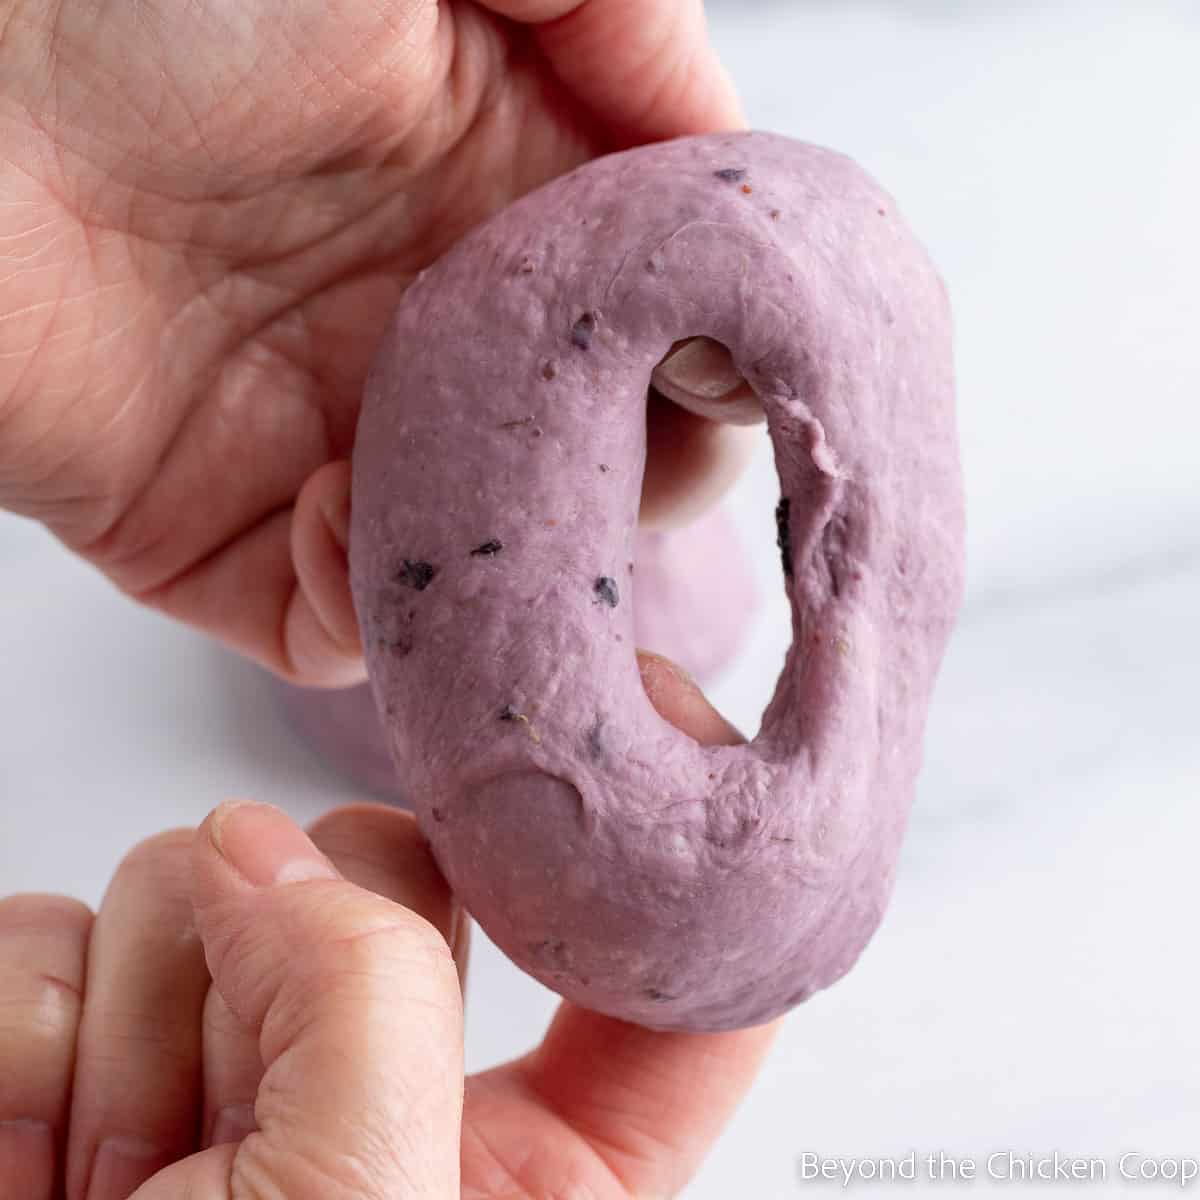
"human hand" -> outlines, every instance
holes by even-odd
[[[382,329],[406,284],[471,226],[523,193],[600,152],[658,138],[740,125],[738,102],[705,37],[701,0],[375,0],[270,0],[97,6],[82,0],[13,0],[0,8],[0,504],[36,518],[136,598],[215,635],[286,677],[311,684],[348,685],[364,677],[345,569],[349,455],[366,367]],[[731,431],[678,417],[690,433],[686,454],[673,436],[652,447],[646,488],[665,512],[715,485]]]
[[[18,896],[0,902],[0,1195],[26,1199],[123,1200],[142,1184],[137,1200],[281,1196],[296,1200],[406,1196],[484,1198],[588,1196],[600,1200],[672,1196],[684,1185],[750,1083],[778,1025],[716,1035],[656,1033],[562,1003],[541,1046],[511,1063],[463,1080],[460,978],[465,976],[469,921],[453,901],[409,813],[378,806],[357,805],[323,816],[305,837],[278,809],[224,805],[195,832],[178,830],[143,842],[121,864],[96,916],[64,897]],[[668,663],[645,659],[646,690],[663,715],[707,743],[739,738]]]

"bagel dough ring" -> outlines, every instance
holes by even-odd
[[[951,325],[944,285],[884,191],[846,157],[775,135],[726,134],[673,141],[594,161],[522,199],[467,236],[407,290],[368,378],[354,456],[350,567],[370,678],[415,809],[447,880],[486,932],[520,967],[579,1005],[657,1029],[716,1031],[768,1022],[850,969],[883,916],[912,797],[930,693],[963,593],[964,513],[954,414]],[[782,492],[775,520],[794,639],[758,735],[746,747],[703,747],[660,718],[642,690],[634,652],[632,555],[645,451],[645,401],[650,373],[676,343],[699,336],[721,343],[764,406]],[[695,562],[695,572],[721,572],[721,563]]]

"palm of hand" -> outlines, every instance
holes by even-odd
[[[0,178],[10,199],[0,219],[0,427],[0,503],[39,518],[132,595],[211,632],[286,674],[306,675],[291,646],[304,602],[291,549],[293,505],[307,479],[350,452],[362,379],[383,324],[407,282],[473,224],[519,195],[612,145],[737,122],[736,106],[704,44],[698,4],[522,1],[500,3],[236,4],[58,5],[19,0],[0,28],[0,128]],[[542,27],[513,22],[490,9],[532,19],[568,14]],[[614,13],[645,11],[633,25]]]

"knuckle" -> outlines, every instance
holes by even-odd
[[[325,1200],[381,1200],[384,1196],[418,1194],[417,1186],[396,1191],[393,1181],[386,1178],[391,1167],[399,1176],[404,1173],[389,1155],[367,1157],[348,1153],[343,1148],[317,1143],[295,1144],[267,1138],[257,1138],[246,1141],[231,1165],[230,1190],[240,1200],[277,1200],[282,1196],[319,1196]]]
[[[8,1061],[10,1054],[18,1051],[21,1057],[37,1056],[39,1046],[59,1043],[66,1034],[74,1038],[82,1009],[83,997],[80,988],[71,981],[48,971],[29,970],[18,972],[9,972],[0,988],[0,1061]]]
[[[39,1058],[45,1045],[58,1045],[65,1035],[73,1038],[83,1004],[82,980],[92,914],[86,905],[64,896],[21,893],[0,901],[0,1063]]]
[[[401,909],[390,923],[380,930],[381,953],[393,957],[419,959],[436,968],[440,963],[453,968],[452,956],[446,938],[426,917],[412,910]]]
[[[331,943],[326,965],[341,970],[352,970],[370,974],[390,974],[398,966],[409,969],[418,964],[426,969],[437,971],[444,965],[453,969],[452,957],[445,938],[431,923],[419,914],[406,909],[398,909],[385,920],[362,927]]]
[[[398,908],[386,916],[361,922],[325,942],[313,956],[307,971],[294,981],[293,996],[304,1007],[309,996],[359,996],[385,988],[388,993],[446,1009],[449,1016],[459,998],[457,969],[447,943],[435,927],[418,914]]]
[[[33,955],[33,961],[0,964],[0,1085],[4,1076],[20,1074],[13,1065],[19,1063],[26,1066],[55,1060],[66,1047],[74,1045],[83,1009],[82,971],[83,967],[83,950],[81,945],[78,956],[77,973],[63,970],[61,964],[39,961],[43,956]]]

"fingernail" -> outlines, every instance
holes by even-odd
[[[46,1122],[31,1120],[0,1121],[0,1194],[37,1200],[51,1200],[55,1183],[55,1148],[52,1130]]]
[[[308,880],[340,878],[337,871],[306,835],[281,810],[269,805],[244,802],[235,802],[220,806],[214,814],[211,827],[212,840],[219,853],[243,878],[256,887],[267,887]]]
[[[138,1188],[160,1170],[171,1164],[173,1156],[150,1144],[139,1139],[117,1137],[105,1140],[99,1147],[94,1161],[91,1179],[86,1195],[87,1200],[128,1200]]]
[[[238,1104],[224,1107],[217,1113],[214,1121],[210,1144],[214,1146],[223,1144],[240,1142],[257,1129],[254,1106],[250,1104]]]

